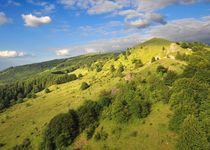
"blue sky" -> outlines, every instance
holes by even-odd
[[[121,50],[146,40],[153,37],[159,37],[166,38],[170,40],[201,41],[210,43],[210,0],[155,0],[124,0],[39,0],[0,0],[0,70],[8,67],[53,59],[68,57],[87,53],[104,52],[116,50]]]

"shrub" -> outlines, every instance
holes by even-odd
[[[13,150],[27,150],[32,149],[31,144],[31,142],[29,138],[25,138],[27,139],[24,139],[23,143],[19,145],[16,145],[16,146],[11,149]]]
[[[77,76],[74,74],[69,74],[71,75],[66,74],[64,75],[63,75],[56,79],[58,80],[54,81],[57,83],[55,84],[60,84],[72,81],[77,79]]]
[[[168,69],[161,65],[159,65],[156,70],[157,73],[167,73]]]
[[[177,79],[177,74],[173,71],[168,71],[165,77],[164,78],[164,82],[166,85],[170,85],[171,86],[173,82]]]
[[[80,79],[84,76],[82,74],[78,74],[78,78]]]
[[[75,111],[71,110],[70,109],[69,113],[64,114],[60,114],[54,117],[50,122],[48,126],[46,132],[45,130],[44,140],[42,144],[42,149],[50,150],[59,149],[60,149],[69,145],[72,143],[78,134],[79,133],[78,122],[78,118]]]
[[[95,102],[88,100],[90,101],[86,101],[82,106],[78,108],[77,112],[79,120],[80,131],[84,130],[87,127],[93,123],[97,121],[98,121],[101,110],[101,107],[97,104],[99,103]]]
[[[103,126],[100,131],[96,133],[96,134],[94,138],[96,141],[102,140],[106,140],[108,137],[108,133],[107,133],[103,130]]]
[[[84,82],[83,81],[80,87],[81,90],[85,90],[90,87],[88,83]]]
[[[50,91],[47,87],[45,90],[45,93],[50,93]]]
[[[92,124],[87,128],[85,134],[86,132],[86,136],[87,140],[91,139],[93,137],[95,130],[98,126],[99,125],[98,122],[96,122]]]
[[[124,70],[124,66],[121,64],[120,64],[118,69],[117,72],[118,75],[122,75],[122,73]]]
[[[110,68],[110,72],[112,73],[116,71],[115,67],[113,66],[115,65],[111,65]]]
[[[156,61],[155,57],[152,57],[151,62],[152,63]]]
[[[131,62],[134,64],[135,64],[135,68],[138,68],[143,66],[143,64],[141,60],[139,59],[135,59]]]
[[[177,146],[176,144],[178,150],[209,150],[209,143],[208,143],[206,135],[200,123],[193,115],[189,115],[184,121],[182,126],[180,138],[178,140]]]
[[[101,93],[99,98],[99,102],[98,102],[101,107],[105,107],[109,106],[112,102],[112,97],[110,92],[104,91],[102,92]]]

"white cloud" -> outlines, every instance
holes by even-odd
[[[164,8],[170,5],[177,4],[190,4],[198,2],[204,1],[208,2],[210,0],[154,0],[103,0],[59,0],[61,5],[62,3],[65,7],[72,8],[78,7],[87,11],[88,14],[93,15],[97,14],[110,13],[113,15],[120,15],[125,17],[125,24],[131,27],[135,27],[139,29],[145,28],[153,25],[158,23],[163,24],[167,23],[166,22],[164,16],[160,14],[156,14],[155,12],[160,9]]]
[[[100,1],[96,3],[95,4],[95,5],[88,9],[88,13],[91,14],[101,14],[111,12],[118,9],[122,8],[123,7],[119,5],[119,4],[112,1],[106,0],[108,1]]]
[[[130,27],[134,27],[140,29],[145,28],[152,25],[153,24],[166,24],[165,17],[162,15],[154,13],[148,13],[150,14],[145,14],[144,16],[139,19],[133,21],[129,21],[127,18],[126,21],[125,20],[127,26]]]
[[[210,16],[206,16],[199,19],[192,18],[180,19],[171,21],[164,25],[162,25],[156,26],[151,29],[148,34],[152,35],[150,36],[161,37],[166,38],[171,40],[180,41],[184,40],[185,41],[201,41],[205,42],[210,43]]]
[[[11,19],[7,18],[7,17],[4,12],[0,12],[0,25],[7,24],[5,23],[10,23],[11,21]]]
[[[129,19],[143,16],[143,14],[138,12],[138,11],[130,9],[126,10],[123,10],[118,12],[119,15],[127,17],[125,18],[128,19]]]
[[[25,56],[25,53],[21,52],[13,51],[6,50],[4,51],[0,51],[0,58],[10,58],[13,57],[11,58],[16,57],[21,57]]]
[[[65,56],[69,55],[69,52],[70,50],[66,48],[64,49],[60,49],[56,50],[56,55],[59,56]]]
[[[146,37],[143,37],[138,34],[135,34],[128,37],[122,38],[116,38],[108,40],[99,40],[90,42],[86,44],[82,45],[71,46],[67,48],[55,50],[56,55],[61,56],[73,56],[90,53],[94,53],[109,52],[117,50],[123,50],[134,45],[139,43],[145,40]]]
[[[24,15],[23,13],[22,17],[25,23],[25,26],[32,27],[36,27],[44,24],[48,24],[52,21],[50,17],[48,16],[38,17],[31,15],[33,14]]]

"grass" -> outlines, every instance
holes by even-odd
[[[144,77],[147,76],[148,71],[155,72],[157,66],[161,64],[179,73],[181,73],[185,64],[185,62],[172,59],[166,57],[167,54],[175,55],[176,53],[172,52],[170,46],[172,45],[167,41],[163,41],[161,45],[153,44],[161,40],[157,40],[157,38],[155,41],[151,41],[145,45],[139,45],[131,49],[131,54],[127,59],[121,54],[118,60],[111,59],[106,61],[101,72],[90,71],[86,68],[80,68],[74,71],[75,75],[82,74],[84,78],[60,85],[54,85],[49,88],[51,92],[47,94],[43,91],[37,94],[39,96],[35,99],[25,99],[26,102],[12,106],[4,112],[0,114],[0,143],[6,143],[3,149],[9,149],[17,144],[22,143],[23,139],[27,137],[31,139],[32,143],[33,149],[37,149],[41,140],[43,132],[50,120],[56,115],[63,112],[66,112],[70,109],[74,109],[81,105],[86,99],[97,100],[101,90],[110,90],[124,78],[114,77],[110,72],[110,67],[113,63],[116,69],[122,62],[126,69],[124,73],[125,75],[131,72],[139,74]],[[152,109],[152,113],[146,118],[144,123],[140,120],[133,122],[127,125],[117,125],[108,120],[103,120],[97,130],[98,130],[103,126],[105,130],[109,135],[107,141],[95,142],[94,140],[86,141],[83,134],[74,142],[74,147],[83,145],[87,149],[104,149],[107,147],[110,149],[144,149],[148,150],[163,149],[165,150],[174,148],[174,144],[176,137],[176,135],[168,130],[168,116],[171,112],[168,106],[158,102]],[[131,61],[134,59],[141,59],[145,66],[140,68],[135,68]],[[80,84],[85,81],[91,85],[87,90],[83,91],[80,90]],[[160,60],[150,64],[151,57],[160,56]],[[113,134],[111,131],[119,127],[122,128],[122,132]],[[179,46],[178,51],[182,50]],[[165,51],[163,51],[163,46],[165,47]]]
[[[96,131],[101,129],[103,126],[103,130],[108,133],[108,138],[103,141],[95,141],[94,138],[89,141],[85,140],[84,136],[80,136],[75,143],[74,148],[80,143],[80,146],[84,149],[92,150],[90,149],[99,150],[103,149],[116,150],[129,150],[127,149],[134,150],[169,150],[174,149],[176,138],[176,134],[168,130],[168,123],[169,117],[172,113],[167,105],[160,102],[153,106],[151,114],[147,118],[135,121],[128,124],[123,125],[119,124],[116,124],[109,120],[102,121],[100,125]],[[81,141],[86,141],[82,143]]]

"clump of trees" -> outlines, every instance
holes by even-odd
[[[97,102],[89,101],[87,101],[75,111],[70,109],[68,113],[66,113],[60,114],[56,116],[50,121],[44,134],[43,140],[41,144],[41,149],[45,150],[49,150],[62,149],[70,145],[71,145],[74,140],[80,133],[86,129],[87,138],[89,139],[93,136],[95,129],[98,125],[98,121],[102,108]]]
[[[171,95],[170,100],[171,107],[175,114],[171,118],[169,124],[169,128],[181,134],[177,144],[177,148],[182,150],[183,149],[187,150],[190,149],[194,150],[197,149],[209,149],[210,135],[210,116],[208,112],[209,108],[209,100],[210,76],[209,72],[210,62],[210,52],[202,48],[196,50],[193,54],[189,56],[188,64],[185,68],[183,73],[172,85]]]
[[[184,54],[186,53],[182,54],[179,52],[178,51],[175,57],[177,60],[188,61],[189,59],[189,55]]]
[[[72,81],[77,79],[77,76],[74,74],[67,75],[66,73],[66,75],[58,77],[56,80],[56,84],[60,84]]]
[[[67,75],[67,74],[62,75],[47,73],[45,73],[33,78],[26,80],[21,81],[17,81],[17,82],[2,86],[0,86],[0,110],[4,109],[10,106],[16,102],[18,101],[22,101],[25,98],[34,98],[36,97],[35,93],[39,92],[50,86],[55,84],[59,84],[69,82],[77,79],[76,75],[74,74]]]
[[[121,85],[120,90],[120,91],[117,95],[115,100],[112,105],[111,109],[112,113],[112,116],[117,123],[126,123],[133,118],[143,118],[147,116],[150,113],[151,103],[143,98],[140,94],[138,90],[135,85],[136,84],[131,83],[127,83],[123,85]]]
[[[46,132],[45,130],[44,140],[41,146],[43,148],[41,149],[51,150],[56,149],[63,148],[71,144],[78,134],[79,132],[78,124],[79,125],[78,117],[75,111],[74,110],[70,110],[69,112],[64,114],[60,114],[54,117],[50,122],[48,126]]]

